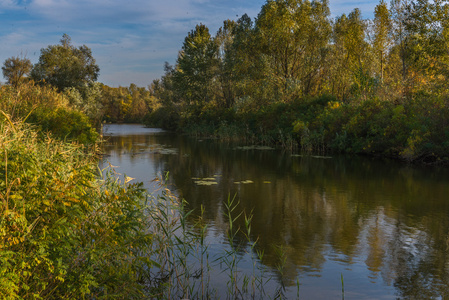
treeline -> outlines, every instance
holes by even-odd
[[[165,76],[153,82],[151,89],[163,105],[147,119],[147,123],[202,134],[295,146],[310,150],[329,150],[362,153],[378,153],[402,157],[411,160],[435,160],[448,156],[447,149],[449,134],[445,126],[449,115],[447,81],[449,74],[449,6],[445,1],[413,1],[393,0],[389,6],[383,0],[376,6],[373,20],[363,19],[359,8],[332,19],[327,1],[267,0],[254,22],[245,14],[237,20],[227,20],[213,37],[205,25],[199,24],[187,36],[174,66],[165,65]]]
[[[45,130],[49,130],[54,132],[61,131],[64,137],[71,137],[77,135],[77,140],[92,142],[96,138],[79,136],[76,132],[83,131],[76,126],[85,126],[85,120],[80,120],[87,116],[87,122],[95,128],[99,128],[102,122],[142,122],[145,116],[158,105],[156,100],[152,95],[149,89],[140,87],[132,84],[128,87],[121,87],[115,88],[96,82],[100,69],[95,60],[90,49],[85,45],[78,47],[72,45],[70,36],[64,34],[59,44],[42,48],[39,60],[34,66],[28,58],[22,56],[12,57],[5,60],[2,70],[8,84],[0,87],[0,109],[9,114],[12,119],[23,118],[40,125]]]

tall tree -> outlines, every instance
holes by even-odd
[[[383,82],[384,76],[385,61],[388,54],[388,51],[392,44],[391,35],[391,27],[392,29],[390,14],[386,3],[382,0],[381,0],[379,4],[375,7],[373,24],[374,38],[373,44],[374,56],[378,62],[379,67],[378,70],[379,77],[381,82]]]
[[[327,1],[289,0],[269,0],[263,7],[256,20],[256,31],[258,35],[261,50],[271,67],[273,83],[281,94],[288,93],[292,90],[294,94],[310,94],[313,89],[312,86],[316,81],[317,72],[321,70],[324,62],[323,58],[330,39],[331,29],[329,18],[330,14]]]
[[[408,5],[408,0],[391,0],[390,10],[392,17],[393,32],[393,36],[395,43],[395,49],[399,57],[400,57],[402,74],[402,80],[405,81],[407,76],[407,42],[406,38],[408,34],[406,28],[406,9]]]
[[[41,50],[41,52],[38,63],[34,65],[31,73],[31,77],[38,82],[51,84],[61,91],[69,87],[81,87],[85,84],[97,80],[100,70],[93,57],[91,49],[84,45],[77,48],[71,44],[71,38],[66,34],[64,34],[59,45],[51,45]]]
[[[236,99],[242,99],[257,95],[257,98],[263,98],[259,92],[262,86],[261,81],[265,75],[265,65],[261,58],[261,51],[260,46],[257,42],[255,33],[254,24],[250,17],[246,13],[237,20],[232,32],[232,42],[226,50],[224,62],[228,73],[231,78]]]
[[[413,84],[417,87],[440,81],[443,81],[445,85],[449,75],[449,38],[448,34],[449,4],[441,0],[434,1],[422,0],[416,0],[407,6],[405,23],[405,27],[409,35],[407,36],[408,42],[408,62],[413,72]]]
[[[26,57],[22,57],[16,56],[18,57],[13,57],[6,59],[2,68],[3,75],[7,80],[8,83],[16,87],[24,78],[30,74],[32,68],[32,64],[30,60]]]
[[[174,80],[175,88],[180,92],[179,95],[183,95],[184,101],[188,104],[197,104],[202,105],[212,100],[213,96],[212,89],[213,80],[217,72],[217,53],[218,49],[217,45],[212,39],[208,29],[204,24],[199,24],[189,33],[185,39],[181,50],[178,57],[174,75]]]
[[[369,62],[366,56],[369,49],[365,38],[366,24],[362,18],[360,10],[356,8],[347,16],[344,14],[336,19],[334,26],[333,39],[333,61],[334,67],[332,77],[332,93],[341,99],[348,98],[351,87],[359,91],[366,89],[366,85],[369,74],[367,74],[368,67],[367,65]]]
[[[219,77],[220,86],[218,90],[220,91],[220,98],[222,98],[224,103],[226,107],[230,107],[234,104],[235,96],[235,85],[232,79],[232,64],[227,61],[227,54],[231,49],[233,42],[235,32],[236,22],[228,19],[223,22],[223,26],[219,29],[214,39],[217,44],[218,49],[219,71]]]

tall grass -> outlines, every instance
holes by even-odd
[[[264,289],[265,283],[270,280],[260,260],[263,254],[257,250],[257,242],[251,239],[251,215],[239,212],[238,201],[229,197],[223,212],[228,225],[228,247],[221,253],[211,254],[207,240],[209,228],[201,214],[195,217],[192,212],[186,210],[185,202],[175,197],[162,180],[160,190],[150,195],[142,188],[142,184],[130,184],[129,180],[111,169],[99,171],[96,167],[97,157],[77,143],[69,143],[53,138],[50,133],[44,137],[36,132],[36,127],[19,121],[13,121],[9,115],[3,113],[0,119],[0,202],[0,298],[5,299],[177,299],[217,299],[221,298],[244,299],[258,299],[276,297]],[[252,258],[253,270],[248,274],[242,274],[239,268],[243,253],[247,253]],[[218,286],[210,279],[217,274],[226,275],[227,283]],[[236,242],[242,239],[245,243]]]

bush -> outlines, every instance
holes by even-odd
[[[54,109],[39,108],[32,112],[27,121],[36,124],[45,132],[50,131],[54,137],[65,140],[76,141],[82,144],[92,144],[96,142],[99,136],[95,129],[92,126],[89,119],[86,115],[79,111],[63,107],[59,107]]]
[[[79,145],[63,143],[48,137],[43,141],[29,125],[13,122],[4,119],[0,124],[2,134],[0,138],[0,174],[5,180],[0,181],[0,278],[0,299],[80,299],[86,296],[93,298],[130,298],[141,297],[144,288],[141,283],[144,269],[152,265],[148,258],[152,235],[147,233],[148,223],[143,213],[144,201],[143,191],[140,185],[122,185],[111,177],[97,181],[96,158],[85,153]]]

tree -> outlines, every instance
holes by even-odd
[[[24,77],[30,74],[32,68],[32,64],[30,60],[25,57],[20,57],[16,56],[18,57],[13,57],[6,59],[2,68],[3,75],[7,80],[8,83],[14,86],[16,86],[22,81]]]
[[[77,48],[71,44],[71,38],[66,34],[64,34],[59,45],[51,45],[41,50],[41,54],[38,63],[34,65],[30,76],[37,82],[48,83],[56,87],[58,90],[63,91],[65,88],[72,87],[78,88],[93,81],[97,80],[100,70],[95,60],[92,55],[91,49],[84,45]]]
[[[188,35],[185,39],[177,60],[177,64],[175,68],[174,77],[174,83],[179,95],[183,95],[184,101],[188,104],[197,104],[202,105],[213,99],[211,91],[213,80],[216,74],[218,65],[217,54],[218,48],[216,43],[212,40],[208,28],[202,24],[198,24]]]
[[[223,26],[219,29],[215,37],[214,41],[216,42],[218,49],[219,71],[219,76],[220,88],[218,89],[220,92],[220,98],[222,98],[224,103],[226,107],[230,108],[234,104],[235,96],[235,84],[232,79],[232,62],[226,59],[229,57],[227,54],[231,49],[233,42],[235,32],[236,22],[228,19],[223,22]]]
[[[365,35],[366,25],[364,21],[361,17],[361,13],[359,9],[355,9],[347,16],[344,14],[336,19],[334,24],[333,43],[333,66],[334,68],[332,76],[332,93],[342,100],[349,95],[350,88],[355,89],[359,92],[362,90],[366,91],[368,79],[367,68],[368,60],[366,56],[368,52],[368,45],[365,39]]]
[[[322,68],[326,51],[331,35],[331,29],[329,17],[330,14],[327,1],[277,0],[269,0],[263,7],[256,21],[256,30],[259,38],[260,48],[271,66],[273,82],[279,93],[284,94],[293,90],[294,93],[309,95],[316,89],[314,85],[319,82],[317,77]]]
[[[406,11],[405,28],[409,34],[407,36],[407,47],[408,52],[407,61],[412,73],[412,83],[418,88],[431,82],[439,82],[446,86],[449,73],[449,37],[448,33],[449,27],[449,5],[442,1],[417,0],[407,5]]]
[[[378,58],[380,65],[379,72],[379,76],[382,83],[384,78],[384,73],[385,59],[388,53],[387,53],[391,44],[391,20],[389,11],[385,2],[383,0],[375,7],[373,27],[374,35],[373,48],[375,53],[375,57]]]

